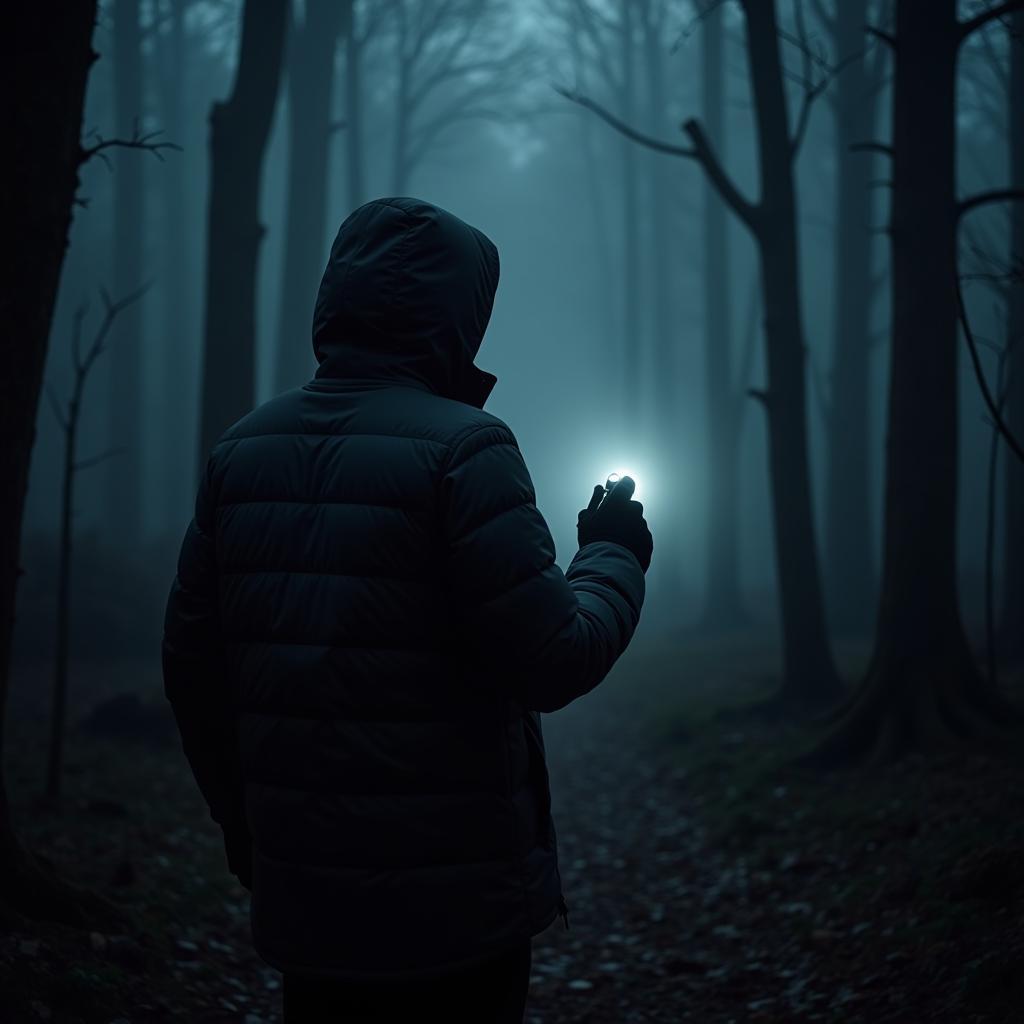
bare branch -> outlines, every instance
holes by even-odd
[[[760,230],[760,205],[751,202],[743,196],[718,160],[699,122],[692,118],[683,123],[683,130],[690,138],[693,144],[695,157],[702,166],[719,193],[722,199],[756,236]]]
[[[898,42],[895,36],[877,26],[871,25],[866,25],[864,29],[865,33],[871,36],[886,44],[891,50],[895,51],[898,47]]]
[[[695,149],[661,141],[636,130],[622,121],[599,104],[587,97],[559,85],[553,85],[554,90],[570,101],[591,111],[620,133],[641,145],[656,151],[679,157],[697,159],[697,153]]]
[[[1024,200],[1024,189],[1020,188],[1007,188],[1009,189],[991,190],[975,194],[957,202],[956,215],[959,219],[974,208],[992,203]]]
[[[52,411],[57,421],[63,430],[67,432],[69,428],[69,423],[51,382],[47,382],[45,388],[47,397]]]
[[[810,0],[811,5],[818,20],[830,33],[834,35],[836,31],[837,20],[835,11],[829,11],[822,0]]]
[[[73,364],[76,372],[80,371],[82,366],[81,353],[81,338],[84,320],[88,310],[88,306],[87,302],[82,302],[76,309],[73,322],[72,341],[72,350]]]
[[[806,87],[793,136],[791,143],[791,153],[795,157],[801,147],[809,121],[811,111],[816,100],[824,93],[836,76],[856,61],[863,59],[864,51],[859,51],[844,58],[837,64],[830,67],[826,73],[815,83]]]
[[[962,43],[971,34],[996,19],[1000,19],[1011,13],[1024,9],[1024,0],[1005,0],[1007,1],[984,9],[974,16],[959,23],[957,29],[958,43]]]
[[[683,28],[670,50],[672,54],[676,53],[681,44],[689,38],[696,30],[700,23],[718,8],[724,5],[727,0],[704,0],[699,6],[698,12]]]
[[[959,275],[954,275],[954,286],[958,315],[968,347],[975,375],[984,400],[996,428],[1018,459],[1024,463],[1024,447],[1013,434],[1003,418],[1000,409],[1000,404],[994,400],[981,365],[977,342],[968,320]]]
[[[761,403],[766,410],[770,410],[770,397],[769,393],[766,389],[752,388],[747,388],[747,395]]]
[[[569,100],[593,112],[622,135],[647,148],[670,155],[695,160],[702,166],[724,201],[755,234],[758,229],[758,206],[752,203],[742,195],[718,160],[699,122],[694,119],[687,120],[682,127],[693,143],[692,148],[664,142],[637,130],[627,124],[590,98],[556,85],[553,89]]]
[[[137,118],[130,138],[124,139],[120,138],[104,139],[96,130],[88,136],[97,140],[92,146],[79,146],[78,164],[82,165],[97,155],[110,167],[104,151],[113,148],[135,149],[151,152],[158,159],[163,161],[162,151],[166,149],[181,151],[181,147],[175,143],[152,141],[162,134],[162,130],[140,133]]]
[[[892,145],[876,141],[863,141],[865,142],[853,143],[848,146],[849,152],[869,152],[878,153],[892,158],[894,155],[894,149]]]

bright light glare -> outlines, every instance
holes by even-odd
[[[629,476],[636,484],[633,496],[633,500],[639,500],[641,491],[641,486],[640,477],[634,469],[624,468],[619,468],[608,474],[607,483],[613,484],[619,479],[625,476]]]

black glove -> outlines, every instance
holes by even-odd
[[[577,525],[579,547],[598,541],[607,541],[619,544],[631,550],[639,561],[645,574],[650,566],[653,548],[653,539],[643,515],[643,506],[638,502],[630,500],[635,488],[635,483],[630,477],[624,476],[607,491],[600,485],[596,485],[590,503],[586,509],[580,511]]]

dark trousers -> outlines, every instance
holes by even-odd
[[[352,983],[316,976],[288,973],[283,976],[284,1024],[414,1024],[419,1021],[449,1024],[521,1024],[525,1009],[532,959],[531,941],[527,941],[492,961],[453,974],[421,981]]]

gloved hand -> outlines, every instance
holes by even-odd
[[[610,541],[621,545],[632,551],[639,560],[642,570],[646,573],[650,565],[653,548],[653,539],[643,515],[643,506],[638,502],[630,500],[635,488],[635,483],[629,476],[624,476],[607,491],[600,485],[596,485],[588,507],[580,511],[577,525],[579,546],[598,541]]]

